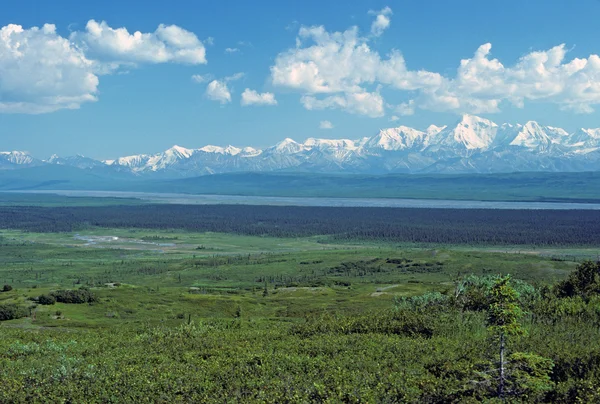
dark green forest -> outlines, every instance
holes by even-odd
[[[302,237],[318,235],[330,235],[339,240],[366,240],[400,242],[456,244],[519,245],[576,245],[593,246],[600,245],[600,211],[588,210],[523,210],[455,209],[312,207],[226,205],[136,205],[130,206],[27,207],[0,207],[0,229],[16,229],[40,232],[66,232],[75,231],[91,226],[115,228],[178,229],[197,232],[218,232],[249,235],[281,237]]]

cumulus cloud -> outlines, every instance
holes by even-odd
[[[321,129],[333,129],[334,127],[334,126],[330,121],[326,120],[320,122],[319,127]]]
[[[392,122],[396,122],[396,121],[400,120],[400,117],[399,117],[395,115],[391,116],[389,120]]]
[[[94,71],[94,63],[86,57],[81,50],[56,33],[56,28],[52,24],[26,29],[19,25],[10,24],[0,29],[0,112],[9,113],[45,113],[63,109],[77,109],[83,103],[96,101],[96,97],[99,80]]]
[[[271,69],[271,80],[274,85],[294,89],[303,93],[302,104],[308,109],[340,108],[348,112],[375,117],[384,116],[384,101],[379,92],[371,92],[367,90],[368,85],[385,84],[403,90],[414,90],[438,86],[443,79],[440,74],[423,71],[409,71],[401,54],[397,51],[392,52],[387,58],[383,58],[369,46],[369,37],[360,36],[357,27],[352,27],[343,32],[327,32],[323,26],[301,27],[298,34],[296,46],[278,55]],[[391,9],[387,8],[376,13],[386,17],[391,14]],[[333,94],[321,99],[316,98],[317,94]]]
[[[231,93],[227,86],[226,81],[212,80],[208,85],[206,91],[206,95],[209,99],[220,102],[221,104],[225,104],[231,102]]]
[[[321,99],[308,95],[303,96],[301,100],[304,107],[308,110],[312,110],[333,109],[338,108],[350,113],[369,116],[370,117],[380,117],[384,115],[384,101],[380,94],[376,92],[371,93],[362,91],[364,92],[346,93],[339,95],[329,96]]]
[[[385,114],[383,101],[378,91],[373,92],[367,89],[379,86],[411,95],[411,100],[393,108],[398,115],[412,115],[419,109],[460,113],[496,113],[507,103],[521,108],[528,102],[542,102],[556,104],[562,109],[579,113],[591,113],[600,101],[600,57],[596,55],[568,60],[565,45],[559,45],[550,49],[531,52],[523,56],[513,66],[506,66],[497,59],[490,57],[492,45],[488,43],[481,45],[470,58],[461,60],[454,74],[446,75],[430,71],[409,69],[400,51],[394,50],[384,57],[372,48],[371,41],[383,33],[390,23],[391,9],[387,7],[382,10],[369,12],[376,18],[371,27],[371,36],[361,36],[357,27],[352,27],[342,32],[329,32],[322,26],[300,27],[296,41],[296,46],[278,54],[270,71],[273,85],[292,89],[302,93],[301,101],[306,109],[338,108],[353,113],[376,117]]]
[[[386,6],[385,8],[379,11],[369,11],[369,14],[375,15],[376,17],[371,26],[371,34],[377,37],[382,35],[385,30],[389,27],[390,23],[390,17],[392,14],[391,8]]]
[[[129,63],[163,63],[170,62],[196,65],[197,64],[207,64],[205,47],[195,34],[175,25],[168,25],[160,24],[153,33],[143,33],[139,31],[130,34],[126,27],[112,28],[104,21],[98,22],[92,19],[87,23],[85,32],[72,32],[69,38],[83,48],[88,55],[102,61]]]
[[[192,33],[174,25],[161,25],[152,33],[129,33],[126,28],[113,29],[105,22],[89,20],[84,31],[72,32],[69,38],[61,37],[53,24],[46,24],[41,27],[24,28],[19,25],[11,24],[0,28],[0,113],[46,113],[64,109],[77,109],[84,103],[97,101],[99,76],[118,72],[121,65],[133,66],[145,63],[165,63],[206,64],[205,50],[201,41]]]
[[[229,48],[229,47],[225,49],[225,53],[227,54],[231,54],[235,53],[240,52],[240,49],[238,48]]]
[[[241,105],[245,106],[254,105],[277,105],[277,101],[273,93],[268,92],[262,93],[258,93],[257,91],[246,88],[241,96]]]

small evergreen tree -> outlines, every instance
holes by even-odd
[[[506,382],[506,337],[523,335],[524,331],[519,322],[520,318],[523,316],[523,312],[518,303],[519,296],[517,292],[510,284],[510,275],[498,279],[492,287],[489,293],[489,306],[487,320],[487,324],[499,344],[499,366],[498,397],[502,399],[504,397]]]

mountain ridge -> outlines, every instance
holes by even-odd
[[[61,157],[54,155],[46,160],[40,160],[22,151],[0,152],[0,169],[14,169],[47,165],[65,165],[93,171],[128,173],[132,175],[163,178],[181,178],[219,173],[255,171],[260,172],[286,171],[382,174],[390,173],[482,173],[532,171],[595,171],[600,169],[600,129],[579,129],[573,133],[551,126],[544,126],[532,120],[522,124],[497,124],[490,120],[472,115],[465,115],[453,125],[439,127],[431,124],[425,131],[403,126],[382,129],[373,136],[356,139],[322,139],[310,137],[301,143],[288,137],[272,146],[261,150],[249,146],[243,147],[206,145],[195,150],[176,145],[160,153],[132,155],[101,161],[82,156]]]

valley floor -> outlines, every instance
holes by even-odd
[[[12,290],[0,293],[0,307],[21,306],[31,311],[24,317],[1,322],[0,361],[0,402],[47,402],[51,401],[100,402],[156,401],[169,402],[215,401],[270,402],[437,402],[480,400],[488,393],[470,384],[493,359],[484,313],[418,305],[414,299],[452,296],[460,279],[506,274],[533,285],[550,285],[566,278],[583,259],[596,256],[597,248],[481,247],[372,242],[339,242],[327,236],[284,238],[166,230],[91,228],[75,232],[46,233],[0,230],[0,282],[12,286]],[[512,350],[526,350],[551,359],[566,373],[527,393],[536,399],[568,402],[572,397],[598,397],[595,382],[600,369],[593,364],[585,377],[570,376],[570,361],[580,358],[600,358],[599,328],[569,318],[552,324],[526,317],[527,336],[511,345]],[[91,292],[96,300],[81,304],[58,302],[46,306],[30,300],[62,290],[83,288]],[[564,338],[570,338],[571,352],[563,351]]]

